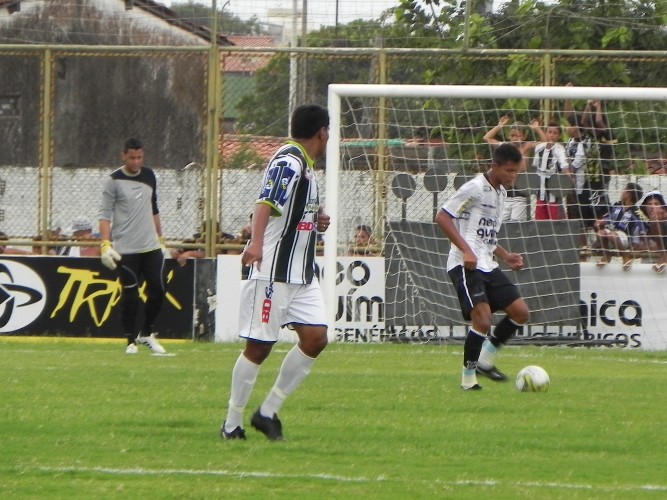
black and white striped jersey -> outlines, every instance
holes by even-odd
[[[271,206],[272,213],[265,231],[263,247],[263,258],[259,272],[254,265],[251,269],[244,268],[244,278],[298,284],[308,284],[312,282],[314,274],[315,247],[317,238],[317,221],[319,206],[319,198],[317,181],[314,170],[314,160],[310,159],[304,149],[296,142],[290,141],[277,151],[270,161],[264,174],[258,202]]]

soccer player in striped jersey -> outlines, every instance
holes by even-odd
[[[263,177],[260,193],[253,212],[251,238],[242,254],[243,276],[239,317],[239,336],[246,339],[245,347],[233,369],[228,413],[221,429],[222,439],[246,439],[243,423],[243,416],[261,366],[270,353],[282,326],[292,325],[300,340],[285,357],[274,385],[251,419],[251,425],[271,440],[283,440],[282,425],[277,415],[285,400],[308,375],[315,360],[327,344],[327,328],[324,301],[314,264],[317,233],[326,231],[331,221],[320,206],[317,181],[314,170],[315,159],[325,152],[329,134],[329,117],[326,109],[316,105],[304,105],[296,108],[291,118],[291,140],[281,147],[270,160]]]
[[[498,244],[498,234],[502,225],[504,204],[507,194],[506,187],[512,185],[523,168],[523,158],[519,149],[512,144],[504,143],[495,148],[490,169],[467,182],[446,202],[436,216],[436,222],[452,244],[447,263],[447,271],[457,291],[463,317],[473,323],[465,339],[462,379],[462,389],[467,390],[478,390],[482,388],[477,381],[477,373],[496,381],[502,381],[508,378],[494,366],[497,352],[522,325],[526,324],[529,318],[529,310],[518,289],[499,268],[494,256],[503,259],[513,271],[523,268],[522,255],[509,252]],[[507,314],[490,334],[492,314],[501,309]]]

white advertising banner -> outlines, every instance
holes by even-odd
[[[667,313],[667,304],[665,304],[665,294],[667,282],[667,273],[657,274],[650,264],[634,264],[631,270],[624,272],[619,262],[613,262],[603,267],[597,267],[595,263],[581,263],[581,300],[587,316],[587,327],[583,337],[590,340],[620,340],[630,348],[640,348],[650,350],[667,350]]]
[[[638,348],[650,350],[667,350],[667,329],[662,334],[660,325],[667,325],[667,306],[664,302],[667,273],[658,274],[653,271],[650,264],[634,264],[630,271],[624,273],[619,263],[614,262],[600,269],[593,263],[581,263],[581,303],[586,319],[586,328],[583,333],[585,340],[614,340],[629,348]],[[387,336],[384,323],[384,257],[340,257],[337,262],[336,281],[336,328],[329,328],[329,338],[333,341],[370,342],[380,341]],[[241,264],[239,255],[222,255],[218,257],[217,274],[216,342],[239,341],[237,327],[238,321],[240,274]],[[279,340],[296,342],[296,334],[285,327],[280,333]],[[322,265],[323,260],[318,257],[318,264]]]
[[[380,335],[384,333],[384,293],[385,283],[384,278],[385,270],[383,257],[338,257],[336,275],[336,328],[329,328],[329,340],[344,341],[361,336],[368,342],[380,340]],[[217,342],[239,341],[238,332],[239,290],[241,275],[241,259],[239,255],[219,255],[217,263],[217,297],[215,338]],[[280,341],[296,341],[297,337],[293,331],[283,327],[279,336]],[[323,258],[318,257],[319,275],[323,276],[322,268]],[[327,283],[322,282],[323,289]]]

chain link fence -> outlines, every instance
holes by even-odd
[[[642,75],[661,75],[664,82],[667,54],[613,54],[525,52],[462,53],[453,51],[392,49],[245,49],[225,47],[217,50],[213,60],[209,48],[128,47],[0,46],[0,134],[4,139],[0,154],[0,229],[9,239],[9,243],[43,253],[56,244],[52,230],[67,228],[75,217],[86,217],[96,227],[102,180],[119,165],[123,141],[130,136],[141,139],[145,145],[146,165],[156,170],[163,230],[169,245],[237,252],[243,243],[239,236],[248,224],[265,164],[287,137],[290,104],[308,102],[326,105],[329,83],[486,84],[493,75],[495,84],[561,85],[571,80],[580,85],[642,86]],[[394,123],[383,140],[349,145],[341,154],[364,164],[363,170],[352,169],[349,185],[342,186],[341,199],[354,208],[359,221],[379,226],[372,208],[378,197],[391,197],[391,177],[383,177],[379,186],[372,172],[391,157],[405,158],[394,170],[423,174],[434,161],[447,161],[446,152],[415,136],[418,120],[407,111],[400,116],[382,117],[382,102],[355,103],[348,107],[359,111],[345,122],[345,137],[378,138],[378,126],[385,121]],[[430,215],[433,204],[432,193],[412,197],[410,210]],[[479,141],[492,117],[487,117],[463,130],[471,143]],[[545,123],[557,103],[544,102],[526,104],[526,110],[540,109]],[[650,153],[665,156],[665,137],[657,137]],[[580,75],[593,68],[603,81],[581,81]],[[219,83],[211,79],[210,60],[219,61]],[[389,201],[400,216],[401,202]],[[614,81],[603,77],[614,66]],[[209,213],[215,224],[205,224]]]

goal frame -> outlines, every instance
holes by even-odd
[[[667,101],[667,87],[569,87],[541,86],[537,87],[517,86],[443,85],[352,84],[329,84],[328,89],[328,108],[330,119],[329,139],[326,151],[326,184],[324,202],[327,213],[331,216],[334,223],[329,226],[326,234],[324,252],[323,292],[327,309],[327,318],[331,332],[335,327],[336,305],[335,279],[338,253],[338,225],[336,220],[339,204],[339,178],[341,159],[341,100],[346,97],[379,98],[445,98],[465,99],[476,98],[515,99],[522,98],[535,99],[572,100],[591,99],[608,100]]]

